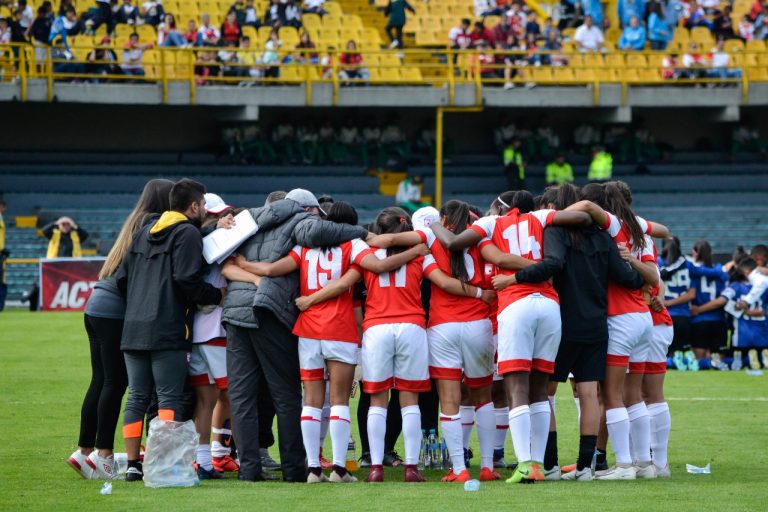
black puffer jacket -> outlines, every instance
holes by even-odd
[[[126,299],[126,309],[121,346],[121,350],[165,350],[190,348],[191,330],[191,316],[196,305],[217,304],[221,302],[221,291],[203,281],[202,264],[202,240],[199,230],[182,214],[175,212],[165,212],[138,232],[115,275],[120,292]]]

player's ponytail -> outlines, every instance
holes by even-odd
[[[605,194],[606,209],[620,219],[627,228],[629,232],[633,248],[641,252],[646,247],[645,234],[641,228],[636,216],[627,202],[619,186],[614,182],[609,182],[604,186]]]
[[[327,212],[326,220],[337,223],[343,224],[347,224],[355,226],[358,224],[358,215],[355,208],[350,203],[343,201],[337,201],[339,202],[334,202]]]
[[[395,234],[404,232],[413,231],[413,227],[410,216],[404,209],[397,207],[389,207],[382,210],[378,215],[374,223],[372,232],[375,234]],[[408,248],[403,247],[391,247],[387,249],[387,254],[390,255],[402,252]]]
[[[696,242],[693,249],[696,253],[696,261],[701,263],[707,267],[713,267],[714,263],[713,262],[712,250],[711,246],[708,241],[702,239]]]
[[[576,186],[570,183],[565,183],[557,187],[555,196],[551,203],[553,203],[556,210],[564,210],[582,199],[580,189]]]
[[[491,212],[496,211],[498,215],[505,215],[508,211],[512,209],[511,205],[513,201],[516,191],[507,191],[502,193],[492,202],[491,207]]]
[[[516,208],[518,209],[519,213],[523,214],[528,213],[535,210],[535,206],[536,207],[533,195],[529,192],[525,190],[520,190],[515,192],[510,205],[513,209]]]
[[[677,237],[672,236],[667,238],[664,243],[662,247],[661,255],[666,261],[666,265],[671,265],[677,261],[682,257],[682,253],[679,240]]]
[[[459,234],[467,229],[467,225],[471,224],[469,204],[456,200],[449,200],[440,210],[440,215],[444,222],[444,226],[455,234]],[[464,250],[452,251],[450,256],[451,266],[451,272],[454,277],[463,283],[469,282],[469,277],[464,260]]]

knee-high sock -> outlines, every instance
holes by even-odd
[[[633,460],[640,462],[649,462],[651,459],[651,431],[649,414],[645,403],[641,402],[628,407],[627,411],[630,423],[630,430],[632,453]]]
[[[551,412],[549,400],[531,404],[529,408],[530,414],[531,442],[531,459],[538,462],[543,462],[549,433],[550,417]]]
[[[460,406],[460,411],[462,434],[463,448],[468,450],[472,429],[475,423],[475,408],[472,406]]]
[[[329,428],[332,440],[333,464],[343,467],[345,466],[346,454],[350,437],[350,412],[348,406],[338,405],[330,407]]]
[[[326,440],[327,434],[329,427],[329,419],[331,415],[331,407],[329,401],[330,397],[330,393],[328,387],[326,389],[326,395],[325,402],[322,409],[320,432],[320,444],[319,444],[321,452]]]
[[[320,453],[320,432],[322,409],[304,406],[301,415],[301,427],[303,440],[307,457],[308,467],[320,467],[320,463],[319,459]]]
[[[651,424],[651,438],[652,458],[655,465],[660,468],[666,467],[668,463],[667,457],[669,437],[671,426],[671,417],[668,405],[665,401],[664,403],[655,403],[648,406]]]
[[[616,462],[620,464],[631,464],[632,460],[630,452],[630,444],[629,440],[630,428],[628,413],[626,408],[622,407],[606,410],[606,424],[608,431],[610,440],[615,454]]]
[[[421,426],[421,413],[418,404],[401,408],[402,422],[402,429],[404,441],[405,453],[405,463],[409,465],[417,465],[422,437]]]
[[[492,401],[475,408],[475,417],[477,428],[477,433],[480,447],[481,457],[481,466],[493,470],[493,454],[496,431],[496,421]]]
[[[461,414],[447,415],[441,413],[439,418],[440,422],[440,426],[453,466],[454,473],[459,474],[465,469],[465,465],[462,442],[462,433]]]
[[[371,406],[368,412],[367,428],[371,460],[372,465],[382,465],[384,453],[384,439],[386,431],[387,408]]]
[[[213,469],[212,463],[211,446],[210,444],[199,444],[197,450],[196,457],[196,461],[199,466],[209,471]]]
[[[507,435],[509,428],[509,410],[508,406],[503,408],[495,408],[494,411],[496,426],[496,431],[494,445],[494,450],[503,450],[505,445]]]
[[[548,395],[548,400],[551,407],[551,412],[554,414],[556,411],[556,396],[554,395]]]
[[[512,409],[509,414],[509,427],[516,456],[519,462],[526,462],[531,461],[531,420],[530,409],[528,405],[523,405]]]

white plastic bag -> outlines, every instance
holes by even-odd
[[[199,440],[199,435],[196,431],[193,421],[181,422],[159,420],[157,417],[151,420],[143,465],[144,482],[147,487],[157,488],[170,487],[190,487],[199,485],[199,480],[193,465]]]

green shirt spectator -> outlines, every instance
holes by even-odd
[[[521,139],[517,138],[504,148],[502,155],[504,170],[507,178],[509,190],[516,190],[525,189],[525,172],[524,161],[521,149],[522,145]]]
[[[608,181],[612,178],[613,157],[603,148],[597,147],[594,152],[593,159],[590,165],[588,173],[588,181],[599,181],[601,182]]]
[[[546,181],[547,185],[561,185],[567,182],[572,183],[574,180],[573,170],[571,165],[565,161],[565,156],[559,153],[555,158],[555,160],[548,164],[546,168]]]

